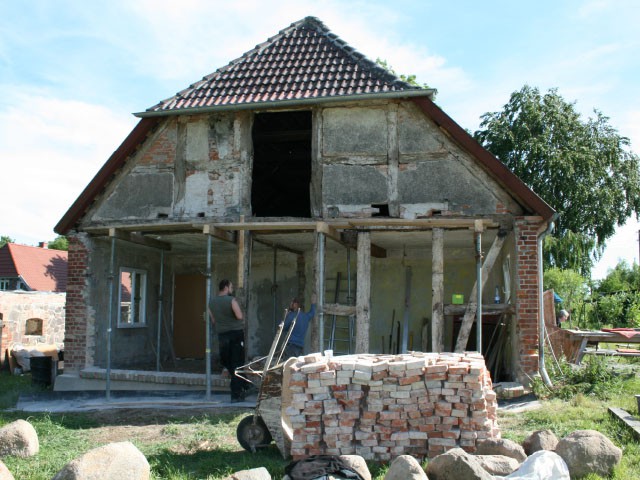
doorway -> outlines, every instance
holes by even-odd
[[[310,197],[312,118],[310,111],[293,111],[289,112],[261,113],[255,115],[252,134],[254,153],[251,198],[253,216],[258,217],[297,217],[310,218],[311,214]]]
[[[175,354],[177,358],[201,359],[205,358],[206,337],[206,327],[203,319],[206,303],[206,280],[204,276],[199,274],[175,275],[174,309],[173,316],[174,320],[173,339]]]

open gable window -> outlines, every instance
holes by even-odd
[[[6,278],[0,278],[0,290],[9,290],[10,286],[10,279]]]
[[[144,326],[146,322],[145,318],[146,298],[146,284],[147,276],[146,271],[137,269],[123,267],[120,270],[119,307],[118,312],[118,327],[133,327]]]

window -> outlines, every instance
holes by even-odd
[[[146,296],[146,271],[129,268],[120,268],[120,275],[118,321],[118,327],[133,327],[144,326],[146,322],[145,318]]]
[[[10,286],[10,279],[6,278],[0,278],[0,290],[9,290]]]

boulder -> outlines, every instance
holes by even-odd
[[[355,471],[361,476],[363,480],[372,480],[371,474],[369,470],[365,460],[362,456],[356,455],[340,455],[338,458]]]
[[[543,450],[534,453],[523,462],[519,469],[504,478],[511,480],[570,480],[569,470],[565,462],[559,455],[554,452]]]
[[[27,457],[35,455],[39,452],[39,441],[37,433],[32,425],[28,422],[24,420],[17,420],[0,428],[0,458],[8,456]]]
[[[527,456],[522,446],[515,442],[507,439],[497,439],[491,438],[480,441],[478,441],[476,445],[477,449],[475,453],[477,455],[503,455],[514,459],[521,463],[527,458]]]
[[[526,454],[529,455],[541,450],[554,451],[558,443],[558,439],[552,430],[539,430],[534,432],[523,441],[522,445]]]
[[[493,480],[493,475],[484,470],[477,459],[460,448],[454,448],[440,455],[429,461],[426,472],[430,480],[451,480],[455,479],[474,480]]]
[[[519,462],[513,458],[502,455],[475,455],[475,457],[486,471],[494,475],[504,476],[508,475],[517,470],[520,466],[520,462]]]
[[[566,463],[570,472],[572,478],[577,478],[592,473],[605,477],[609,475],[615,466],[620,462],[622,455],[621,449],[617,447],[604,435],[594,430],[578,430],[568,435],[559,441],[556,449],[556,453],[561,456]]]
[[[225,480],[272,480],[271,476],[265,467],[257,468],[239,471],[225,478]]]
[[[428,480],[428,478],[418,461],[413,456],[407,455],[400,455],[393,460],[383,480]]]
[[[6,466],[1,460],[0,463],[0,480],[15,480],[14,476],[12,474]]]
[[[150,467],[146,457],[129,441],[108,444],[89,451],[80,457],[68,463],[51,480],[91,480],[95,479],[106,480],[150,480]]]

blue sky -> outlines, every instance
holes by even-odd
[[[438,89],[437,103],[463,127],[475,131],[483,113],[500,110],[512,92],[527,84],[546,90],[554,87],[586,117],[596,108],[604,113],[621,134],[631,139],[633,151],[640,152],[640,4],[634,0],[495,1],[326,1],[288,0],[276,1],[160,0],[26,1],[0,3],[0,161],[3,167],[0,177],[0,233],[27,245],[55,238],[53,227],[138,120],[130,113],[142,111],[231,61],[295,21],[309,15],[317,16],[336,34],[370,58],[384,58],[397,72],[417,74],[418,80]],[[613,239],[592,276],[600,278],[620,259],[638,262],[638,222],[632,217]]]

